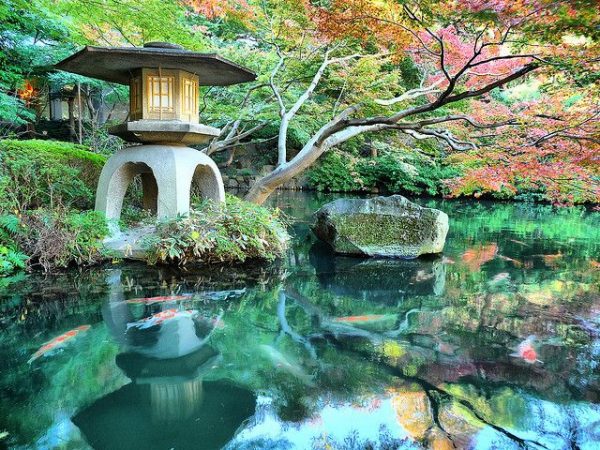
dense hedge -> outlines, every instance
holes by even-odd
[[[34,140],[0,140],[0,211],[19,211],[41,207],[51,207],[64,206],[85,209],[93,207],[94,192],[100,172],[107,157],[87,151],[85,147],[65,142]]]

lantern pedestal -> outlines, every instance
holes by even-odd
[[[96,210],[105,214],[106,218],[116,220],[120,218],[123,201],[128,186],[136,175],[141,175],[142,181],[144,208],[155,211],[158,219],[173,218],[181,214],[188,214],[190,206],[190,195],[192,183],[196,184],[203,197],[220,203],[225,200],[224,188],[220,171],[212,159],[205,154],[192,148],[172,145],[142,145],[121,149],[108,159],[100,175],[96,198]]]

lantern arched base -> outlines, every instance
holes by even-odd
[[[218,202],[223,202],[225,198],[224,188],[220,171],[212,159],[205,154],[193,148],[170,145],[143,145],[121,149],[109,158],[101,173],[96,194],[96,210],[104,214],[114,227],[120,217],[126,190],[136,175],[141,175],[144,207],[156,213],[157,219],[174,218],[188,213],[190,208],[190,196],[192,185],[195,184],[203,197]]]

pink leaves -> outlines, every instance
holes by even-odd
[[[429,83],[434,83],[446,77],[455,78],[467,88],[474,89],[482,87],[496,80],[507,76],[532,61],[532,57],[511,54],[510,49],[503,41],[503,36],[483,29],[478,37],[459,31],[453,25],[435,31],[427,29],[418,32],[412,50],[418,63],[432,67],[435,71],[430,77]],[[451,82],[447,79],[441,87],[445,87]]]

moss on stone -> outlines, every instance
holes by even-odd
[[[427,208],[422,208],[400,196],[393,196],[362,200],[339,200],[324,206],[317,214],[317,221],[313,229],[318,237],[329,243],[338,253],[410,257],[415,257],[421,254],[440,252],[447,230],[447,216],[442,212]]]

